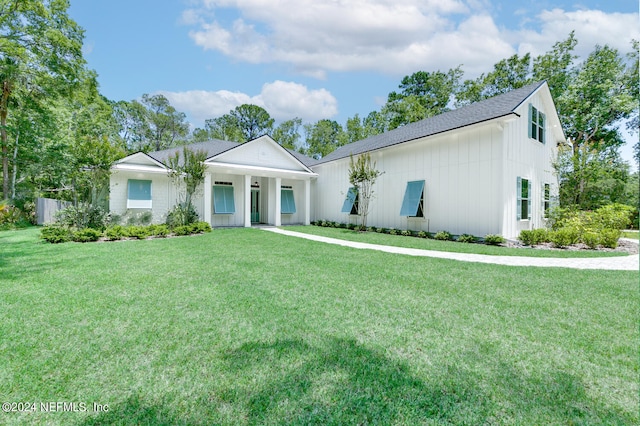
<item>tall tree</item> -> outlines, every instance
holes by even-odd
[[[260,106],[248,104],[244,104],[237,107],[229,113],[235,120],[243,135],[244,141],[250,141],[262,135],[271,133],[274,123],[274,121],[266,110]]]
[[[216,139],[227,140],[242,143],[252,140],[262,135],[271,133],[273,129],[274,121],[269,114],[264,108],[254,105],[248,104],[244,104],[235,108],[228,113],[216,118],[205,120],[205,129],[197,129],[197,138],[201,140],[212,139]]]
[[[296,150],[299,148],[300,134],[299,130],[302,125],[302,120],[298,118],[288,120],[284,121],[277,126],[273,131],[272,136],[274,140],[287,149]]]
[[[341,141],[345,140],[341,136],[343,129],[336,121],[326,119],[322,119],[313,124],[307,124],[304,126],[306,135],[306,145],[305,154],[314,158],[319,159],[334,151],[337,147],[341,146]]]
[[[456,96],[457,105],[464,105],[502,94],[523,86],[531,82],[531,55],[527,53],[521,57],[517,54],[502,60],[495,64],[493,70],[489,73],[480,75],[476,80],[465,80]]]
[[[602,173],[592,173],[597,165],[606,166],[607,162],[602,163],[597,160],[617,158],[619,147],[624,143],[619,128],[619,123],[628,118],[637,106],[637,99],[634,98],[632,89],[625,80],[626,66],[623,57],[618,51],[607,46],[597,47],[576,70],[575,75],[568,84],[566,90],[557,98],[557,105],[564,132],[572,146],[571,151],[563,153],[571,158],[571,168],[559,169],[559,178],[567,193],[572,196],[565,201],[586,208],[592,208],[593,201],[588,189],[598,181]],[[609,173],[613,173],[615,166]]]
[[[154,95],[143,94],[141,102],[147,109],[147,139],[152,148],[157,151],[175,146],[178,142],[182,142],[188,133],[189,127],[184,113],[178,111],[171,105],[166,97],[160,94]]]
[[[2,159],[2,191],[5,198],[9,196],[9,178],[11,143],[7,130],[7,120],[14,107],[12,103],[15,92],[21,87],[31,93],[42,93],[51,98],[70,89],[77,80],[77,75],[84,65],[81,52],[83,31],[67,14],[69,6],[68,0],[5,0],[0,5],[0,83],[2,90],[0,97],[0,155]]]
[[[135,100],[129,101],[120,101],[112,103],[114,118],[118,124],[119,128],[119,134],[128,152],[133,153],[133,152],[144,151],[148,149],[147,139],[148,129],[147,116],[148,118],[148,112],[144,105]]]
[[[387,120],[391,129],[448,111],[450,103],[453,99],[459,85],[459,81],[463,74],[460,66],[445,73],[440,71],[433,72],[419,71],[403,78],[399,87],[403,91],[390,93],[386,104],[382,112],[388,116]]]

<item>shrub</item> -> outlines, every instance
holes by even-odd
[[[78,242],[91,242],[96,241],[102,236],[102,232],[96,229],[90,228],[84,228],[73,232],[71,237],[73,241]]]
[[[152,236],[161,237],[165,237],[169,234],[169,230],[167,225],[163,224],[153,224],[155,225],[150,225],[147,227],[149,235]]]
[[[412,236],[413,234],[411,230],[402,230],[401,233],[401,235],[406,236]]]
[[[192,230],[191,226],[187,225],[181,225],[183,226],[178,226],[173,229],[173,233],[177,236],[183,236],[190,235]]]
[[[21,213],[18,208],[5,202],[0,202],[0,226],[12,226],[18,223],[21,217]]]
[[[477,242],[477,238],[475,236],[468,234],[463,234],[458,237],[457,241],[463,243],[475,243]]]
[[[439,240],[445,241],[449,241],[452,240],[452,234],[447,231],[439,231],[434,235],[434,239]]]
[[[74,228],[78,229],[91,228],[101,230],[101,231],[105,229],[109,218],[108,214],[105,210],[98,206],[93,206],[87,203],[81,203],[76,206],[70,206],[58,211],[55,215],[55,221],[57,225],[68,228]]]
[[[600,236],[600,244],[605,247],[613,249],[617,248],[619,238],[621,237],[622,233],[619,229],[606,229],[601,231]]]
[[[582,242],[592,249],[596,249],[598,245],[599,245],[601,240],[600,235],[599,233],[592,231],[586,231],[588,232],[584,232],[581,238]]]
[[[399,231],[393,228],[390,228],[388,231],[389,234],[392,235],[396,235],[400,232]]]
[[[609,229],[615,229],[620,230],[625,229],[631,226],[631,221],[634,211],[633,207],[621,204],[615,203],[598,208],[593,214],[595,222],[599,224],[602,228]]]
[[[500,235],[496,234],[486,234],[484,238],[484,243],[490,245],[498,245],[504,243],[505,241],[504,237]]]
[[[372,226],[369,226],[367,229],[368,232],[375,232],[377,231],[376,227]]]
[[[385,228],[379,227],[377,228],[376,228],[375,232],[378,233],[385,233]]]
[[[549,233],[549,238],[550,242],[555,246],[553,247],[563,248],[570,245],[575,244],[579,241],[579,234],[578,230],[572,227],[565,227]]]
[[[120,218],[114,218],[114,224],[115,220],[124,221],[127,225],[146,226],[150,224],[153,218],[152,212],[148,210],[144,211],[139,211],[133,212],[128,210],[124,217]]]
[[[126,229],[129,236],[133,238],[140,239],[145,239],[151,235],[149,226],[145,226],[131,225],[133,226],[128,226]]]
[[[166,224],[170,229],[180,226],[189,225],[198,221],[198,215],[193,205],[191,204],[180,203],[175,205],[169,212],[167,215]]]
[[[427,238],[427,233],[424,231],[420,231],[417,233],[417,237],[422,238]]]
[[[208,222],[200,221],[190,225],[192,233],[202,233],[211,232],[211,227]]]
[[[543,228],[539,228],[532,230],[522,230],[518,238],[523,244],[532,246],[540,244],[545,242],[549,242],[549,234],[547,230]]]
[[[46,241],[50,243],[62,243],[66,242],[71,241],[72,233],[68,228],[58,226],[54,225],[48,225],[50,226],[45,226],[41,229],[41,233],[40,237]]]
[[[112,226],[107,228],[105,232],[105,235],[108,240],[119,240],[125,237],[128,237],[129,235],[126,228],[120,225],[114,225]]]

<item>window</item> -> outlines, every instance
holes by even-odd
[[[213,194],[214,214],[231,214],[235,213],[235,209],[234,194],[233,186],[225,185],[217,185],[213,187]]]
[[[542,198],[544,217],[547,218],[549,217],[550,201],[550,184],[546,183],[544,185],[543,183],[542,193],[543,197]]]
[[[140,180],[130,179],[128,182],[128,189],[127,208],[141,208],[148,209],[152,208],[152,197],[151,188],[152,180]]]
[[[517,179],[517,220],[527,220],[531,219],[531,209],[530,188],[530,184],[529,180],[519,177]]]
[[[341,211],[343,213],[348,213],[354,215],[358,214],[358,192],[356,187],[351,187],[349,189]]]
[[[296,213],[296,209],[295,204],[293,190],[291,189],[281,189],[281,214],[292,214]]]
[[[411,181],[407,183],[404,199],[401,207],[400,216],[417,217],[424,217],[423,207],[424,199],[424,179],[419,181]]]
[[[529,104],[529,137],[538,141],[545,144],[545,114],[541,112],[536,108],[533,105]]]

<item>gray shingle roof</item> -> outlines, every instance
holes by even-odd
[[[194,151],[199,150],[204,150],[207,154],[207,159],[240,145],[239,143],[214,139],[214,140],[189,144],[188,148]],[[148,153],[149,156],[158,161],[168,166],[168,158],[178,152],[182,152],[183,147],[181,146]]]
[[[314,165],[323,163],[375,150],[464,127],[475,124],[509,115],[545,82],[537,82],[512,91],[447,112],[406,125],[382,134],[376,135],[338,148],[326,156],[316,161]]]
[[[213,139],[212,141],[200,142],[187,145],[191,150],[204,150],[207,154],[207,159],[237,147],[242,144],[235,142]],[[178,152],[182,152],[183,146],[148,153],[149,156],[165,165],[168,165],[168,158]],[[316,163],[316,160],[293,150],[287,149],[287,151],[299,161],[308,167]],[[182,161],[182,154],[180,158]]]

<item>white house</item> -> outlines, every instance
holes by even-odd
[[[251,226],[254,222],[278,225],[299,223],[308,225],[311,220],[356,222],[354,205],[358,195],[349,187],[348,170],[350,156],[368,152],[382,173],[374,187],[375,195],[370,205],[368,225],[379,227],[431,231],[446,230],[455,234],[467,233],[480,236],[491,233],[513,238],[522,230],[544,226],[545,212],[559,188],[552,167],[558,144],[566,142],[547,84],[543,82],[525,87],[341,147],[318,161],[283,148],[267,135],[243,144],[218,140],[190,145],[191,149],[204,149],[207,153],[207,170],[203,192],[194,201],[200,217],[214,226]],[[132,209],[150,209],[156,222],[163,221],[168,211],[177,201],[177,192],[167,176],[167,158],[180,147],[148,154],[136,153],[114,163],[111,181],[110,210],[120,214]]]

